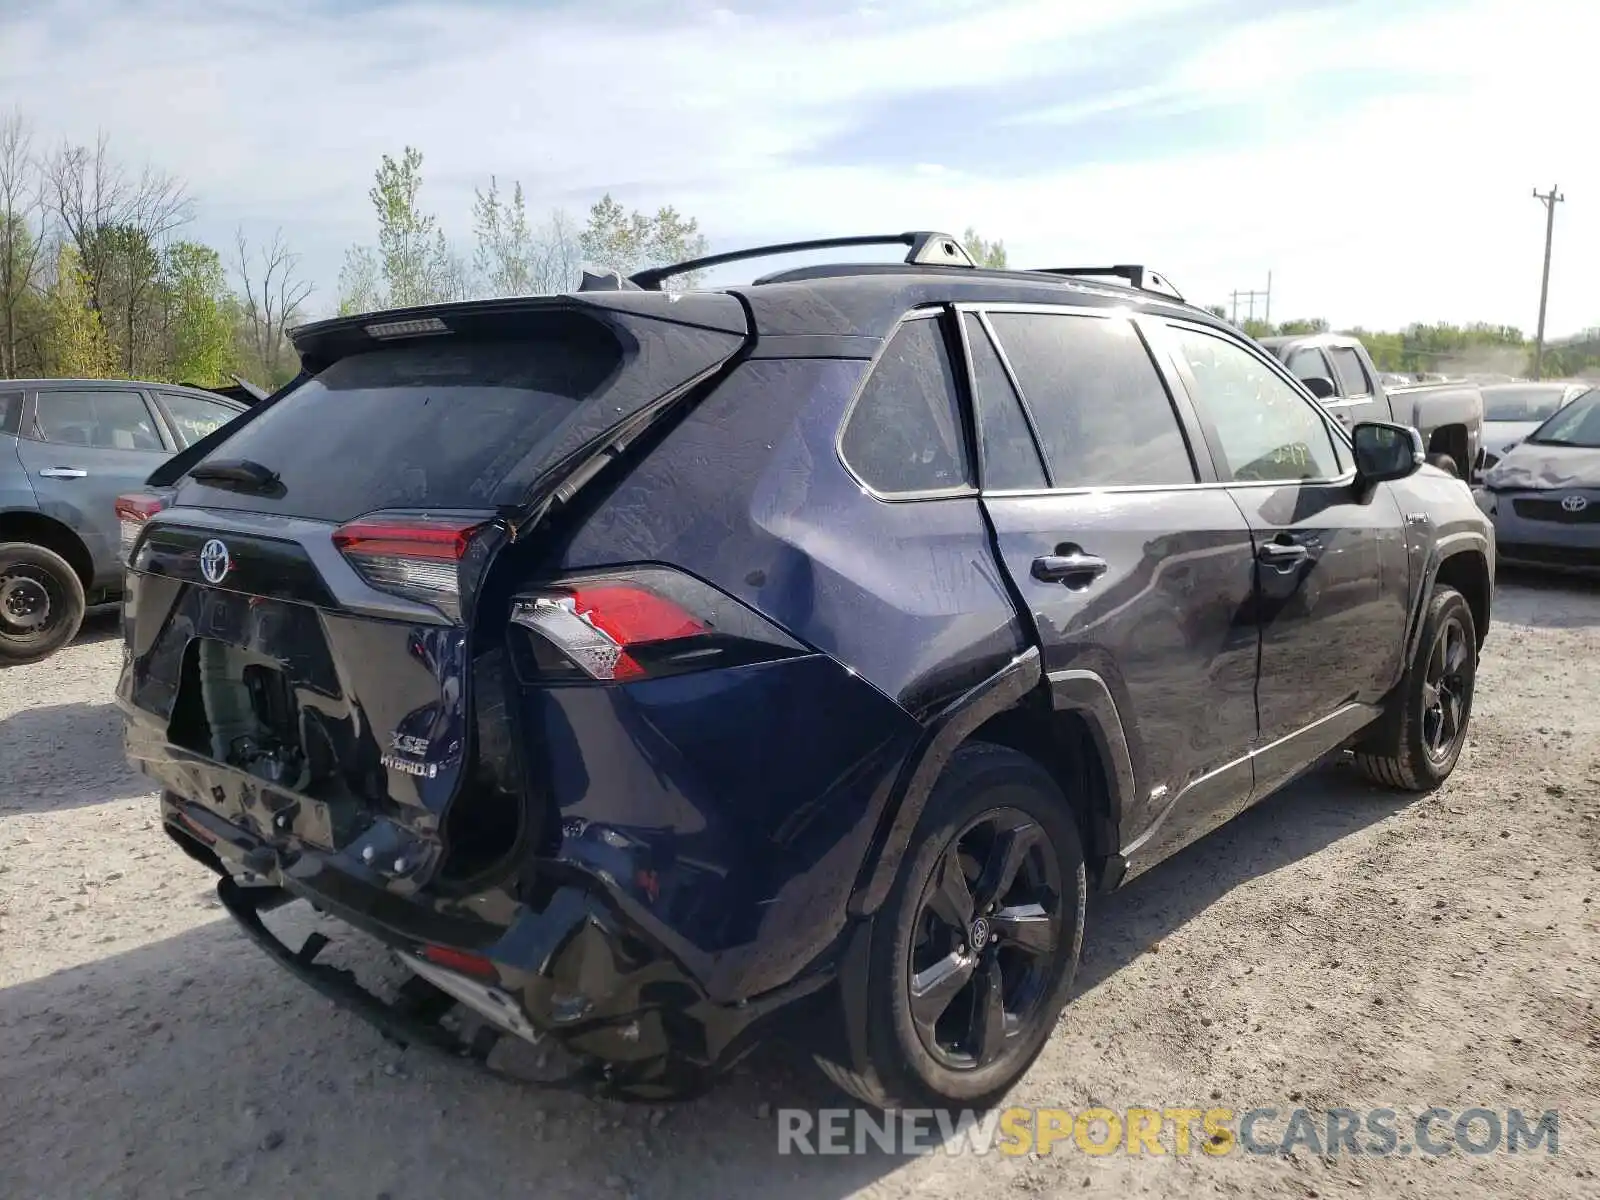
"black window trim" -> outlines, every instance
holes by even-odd
[[[1197,385],[1190,370],[1170,338],[1162,338],[1162,350],[1170,359],[1183,382],[1202,424],[1218,474],[1219,486],[1227,488],[1279,488],[1289,486],[1349,486],[1355,479],[1353,444],[1350,435],[1305,386],[1275,355],[1262,352],[1247,340],[1228,331],[1196,321],[1165,317],[1159,319],[1168,329],[1181,329],[1208,335],[1235,346],[1265,365],[1306,402],[1336,442],[1341,443],[1349,453],[1345,457],[1350,464],[1338,476],[1287,480],[1234,480],[1215,427],[1196,400]],[[1340,464],[1344,461],[1335,446],[1334,460]]]
[[[1054,490],[1054,479],[1033,414],[1024,400],[1013,369],[996,334],[987,317],[984,305],[955,305],[954,319],[960,340],[964,383],[972,416],[977,453],[976,462],[979,491],[984,494],[1005,494],[1019,489],[988,488],[983,480],[986,466],[982,451],[981,411],[977,396],[976,368],[968,335],[968,316],[972,317],[981,327],[1002,368],[1029,433],[1045,482],[1045,491]],[[1020,489],[1026,492],[1039,489]]]
[[[903,314],[884,336],[857,385],[837,425],[834,440],[835,457],[852,481],[874,500],[885,503],[908,503],[957,498],[976,498],[979,494],[979,488],[970,482],[946,488],[884,493],[863,479],[849,461],[843,450],[844,437],[857,406],[888,348],[904,326],[913,321],[928,320],[939,322],[939,332],[944,341],[955,389],[956,409],[969,471],[976,474],[978,457],[975,446],[973,407],[971,403],[970,367],[966,360],[964,344],[953,339],[950,329],[950,305],[937,304],[913,309]]]
[[[163,416],[152,403],[147,387],[138,381],[108,380],[62,380],[59,386],[36,387],[25,392],[17,436],[36,445],[56,446],[61,444],[47,441],[37,435],[37,413],[39,397],[54,392],[77,392],[98,391],[131,393],[139,397],[144,404],[158,438],[163,442],[162,450],[148,450],[143,453],[164,453],[168,455],[181,448],[177,439],[167,427]],[[78,449],[103,450],[107,447],[76,447]]]
[[[983,496],[1016,497],[1183,491],[1218,486],[1221,479],[1212,463],[1203,425],[1187,391],[1173,367],[1169,353],[1160,344],[1153,325],[1167,319],[1120,307],[1091,307],[1083,305],[993,301],[954,304],[958,322],[965,313],[977,314],[992,342],[1021,405],[1045,470],[1048,484],[1045,488],[983,489]],[[985,315],[992,312],[1052,315],[1093,319],[1125,319],[1131,321],[1167,395],[1197,479],[1188,483],[1074,485],[1055,485],[1034,417],[1001,341]],[[967,368],[970,390],[971,364],[968,359]],[[1200,447],[1207,447],[1207,454],[1201,455]]]

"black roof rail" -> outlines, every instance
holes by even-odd
[[[818,239],[776,244],[726,252],[640,271],[629,277],[629,282],[642,289],[659,290],[663,279],[733,262],[806,251],[866,246],[903,244],[911,248],[903,261],[911,265],[940,265],[970,267],[976,266],[957,238],[934,231],[914,231],[891,235],[869,235]]]
[[[1135,289],[1165,296],[1179,302],[1184,302],[1183,296],[1165,277],[1142,265],[1124,264],[1102,267],[1034,268],[1037,273],[1066,276],[1111,277],[1123,279]]]

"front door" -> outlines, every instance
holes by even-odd
[[[1350,449],[1309,396],[1294,388],[1273,360],[1216,331],[1174,322],[1165,329],[1178,368],[1206,430],[1218,473],[1229,482],[1228,493],[1248,520],[1256,545],[1257,615],[1261,633],[1261,660],[1257,696],[1260,732],[1256,772],[1261,794],[1341,742],[1369,719],[1396,676],[1407,630],[1408,560],[1400,510],[1388,488],[1356,490]]]
[[[67,524],[83,539],[93,558],[96,581],[103,585],[120,576],[120,533],[114,507],[118,494],[141,489],[145,480],[171,453],[159,430],[158,423],[139,390],[115,388],[41,389],[35,393],[32,406],[24,415],[17,449],[43,513]]]
[[[1186,427],[1133,319],[1074,310],[1055,312],[992,308],[962,315],[973,375],[983,497],[1005,570],[1037,628],[1044,668],[1059,684],[1084,671],[1102,679],[1117,705],[1134,770],[1134,799],[1119,816],[1121,848],[1134,871],[1211,829],[1247,803],[1253,787],[1249,751],[1256,733],[1254,689],[1258,638],[1252,616],[1253,563],[1250,531],[1238,508],[1214,479],[1202,448],[1199,464],[1190,448],[1198,430]]]

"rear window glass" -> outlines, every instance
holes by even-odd
[[[956,395],[953,368],[940,321],[931,317],[907,321],[891,339],[851,412],[841,439],[841,454],[863,482],[884,495],[902,495],[950,489],[970,484],[970,471]]]
[[[185,480],[183,502],[341,521],[383,508],[472,508],[492,505],[513,469],[610,377],[621,358],[617,344],[601,326],[569,324],[560,337],[532,337],[518,342],[456,342],[443,339],[379,349],[341,359],[290,392],[215,448],[208,459],[249,459],[280,474],[281,494],[269,497]]]

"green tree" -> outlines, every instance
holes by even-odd
[[[238,318],[238,302],[229,289],[220,255],[211,247],[181,240],[167,247],[163,256],[161,287],[165,304],[167,340],[165,374],[170,380],[208,386],[226,383],[235,365],[235,328]]]
[[[420,210],[418,198],[422,183],[421,169],[423,157],[420,151],[407,145],[400,160],[383,155],[369,196],[378,217],[378,250],[390,307],[408,307],[438,300],[445,281],[447,253],[434,215]]]
[[[101,313],[93,306],[90,278],[74,247],[64,244],[57,254],[54,280],[46,294],[45,307],[49,331],[46,370],[50,376],[71,378],[111,378],[117,373],[117,356],[101,321]]]
[[[422,152],[408,145],[399,159],[383,154],[369,194],[378,222],[377,251],[359,245],[348,250],[340,282],[339,312],[346,313],[412,306],[459,298],[466,290],[465,272],[453,255],[434,214],[423,212],[418,201],[422,183]]]
[[[36,333],[40,314],[38,299],[39,274],[45,264],[46,240],[45,234],[46,196],[43,176],[32,150],[32,130],[19,110],[0,120],[0,377],[22,375],[21,360],[24,343]]]
[[[608,193],[591,207],[587,225],[578,238],[583,254],[592,263],[606,270],[614,270],[626,276],[648,267],[667,265],[704,256],[708,251],[708,241],[700,231],[697,219],[685,217],[670,206],[661,207],[653,216],[637,210],[629,212]],[[697,271],[677,277],[684,286],[693,287],[699,278]]]
[[[963,235],[962,244],[969,256],[977,266],[992,269],[1005,269],[1007,265],[1007,253],[1002,240],[986,241],[974,227],[969,226]]]

